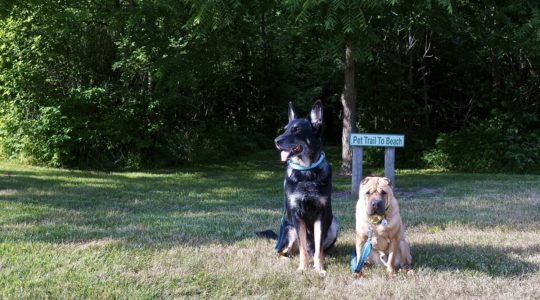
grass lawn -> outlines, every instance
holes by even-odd
[[[283,168],[275,152],[269,151],[232,164],[182,168],[169,172],[98,173],[22,166],[11,162],[0,162],[0,298],[12,299],[73,298],[111,299],[183,298],[354,299],[394,298],[435,299],[476,298],[489,299],[540,299],[540,175],[463,174],[422,171],[400,171],[397,175],[398,196],[412,251],[415,275],[387,279],[382,268],[366,269],[366,278],[355,280],[349,270],[350,253],[353,248],[354,209],[355,198],[349,195],[350,178],[334,177],[333,207],[341,228],[336,247],[327,254],[327,277],[321,278],[312,268],[303,273],[297,273],[298,259],[277,258],[273,250],[274,242],[254,237],[254,231],[278,228],[283,200],[282,183]]]

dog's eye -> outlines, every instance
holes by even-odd
[[[381,193],[382,195],[386,195],[387,194],[386,191],[382,191]]]
[[[292,132],[293,133],[297,133],[301,130],[300,129],[298,126],[294,126],[294,128],[293,126],[291,130]]]

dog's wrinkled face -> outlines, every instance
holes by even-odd
[[[394,197],[391,183],[389,179],[385,177],[366,177],[361,183],[359,194],[360,200],[364,202],[368,216],[376,216],[374,215],[382,216],[385,214],[386,208],[389,204],[390,199]]]
[[[322,103],[318,100],[312,108],[309,118],[297,118],[297,115],[291,103],[289,103],[289,109],[288,111],[289,121],[283,134],[279,135],[275,140],[276,148],[281,151],[281,160],[286,161],[289,159],[296,163],[307,164],[311,163],[315,159],[314,157],[321,149],[320,131],[322,123]]]

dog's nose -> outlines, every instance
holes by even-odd
[[[374,199],[371,203],[371,208],[375,210],[380,209],[384,207],[384,200],[382,199]]]
[[[279,147],[280,147],[282,143],[282,139],[279,137],[277,137],[274,141],[276,146]]]

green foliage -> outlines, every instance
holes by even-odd
[[[191,161],[221,160],[262,147],[271,149],[273,138],[286,120],[286,103],[292,101],[305,113],[316,98],[325,102],[325,143],[331,145],[340,143],[342,110],[339,96],[342,89],[344,45],[352,42],[356,62],[358,105],[358,128],[364,131],[405,133],[408,145],[398,153],[398,167],[415,167],[425,163],[448,168],[499,171],[537,172],[539,160],[535,149],[539,135],[540,55],[540,13],[536,3],[529,1],[507,1],[492,3],[439,0],[393,1],[234,1],[196,1],[186,2],[166,0],[102,1],[6,1],[0,8],[0,155],[38,164],[68,167],[127,168],[173,165]],[[497,152],[495,157],[454,157],[468,138],[478,138],[497,145],[494,149],[484,148],[481,153]],[[372,162],[379,161],[380,151],[374,151]]]
[[[308,33],[315,31],[324,36],[323,47],[324,54],[332,58],[331,60],[343,61],[344,57],[344,44],[351,41],[354,50],[353,54],[356,60],[361,61],[372,58],[372,46],[379,38],[373,31],[371,24],[371,18],[376,17],[383,11],[391,7],[392,1],[356,1],[334,0],[326,0],[324,1],[288,1],[292,14],[296,16],[295,21],[302,25],[303,30]]]
[[[2,97],[1,132],[4,155],[41,164],[60,166],[86,166],[104,168],[154,166],[176,164],[180,162],[222,157],[253,149],[261,139],[257,134],[272,127],[263,126],[263,120],[275,119],[274,100],[282,93],[274,78],[283,72],[275,60],[270,41],[278,31],[273,20],[278,12],[266,13],[263,5],[246,6],[242,11],[230,10],[230,15],[219,15],[223,2],[214,8],[166,1],[140,1],[86,4],[46,1],[42,3],[21,2],[13,5],[6,17],[0,19],[0,86]],[[207,15],[217,19],[216,26],[205,27],[209,22]],[[247,140],[246,133],[258,137],[241,146]],[[195,18],[202,20],[201,26],[195,25]],[[224,18],[231,18],[231,22],[218,22]],[[193,17],[189,11],[200,11]],[[260,39],[262,29],[266,37]],[[263,112],[256,108],[266,107]]]
[[[425,153],[423,161],[435,166],[464,170],[538,172],[538,155],[531,151],[537,144],[540,125],[538,99],[540,78],[536,69],[540,62],[539,52],[538,27],[533,27],[539,20],[536,5],[526,1],[517,3],[491,4],[452,2],[446,5],[441,1],[431,5],[425,10],[425,1],[416,1],[409,3],[399,3],[376,19],[377,23],[372,25],[385,42],[374,44],[374,59],[367,62],[364,67],[365,73],[360,73],[359,104],[359,127],[366,131],[404,133],[407,137],[407,146],[403,149],[402,160],[398,165],[407,166],[422,165],[420,153]],[[472,146],[466,146],[469,139],[478,139],[478,147],[484,147],[472,154]]]
[[[537,131],[524,132],[511,122],[496,119],[492,119],[477,126],[468,127],[458,131],[447,134],[440,134],[436,142],[435,148],[426,153],[423,158],[429,166],[441,168],[454,169],[471,172],[488,172],[494,170],[516,172],[538,172],[540,165],[540,154],[538,150],[540,146],[540,138]]]

